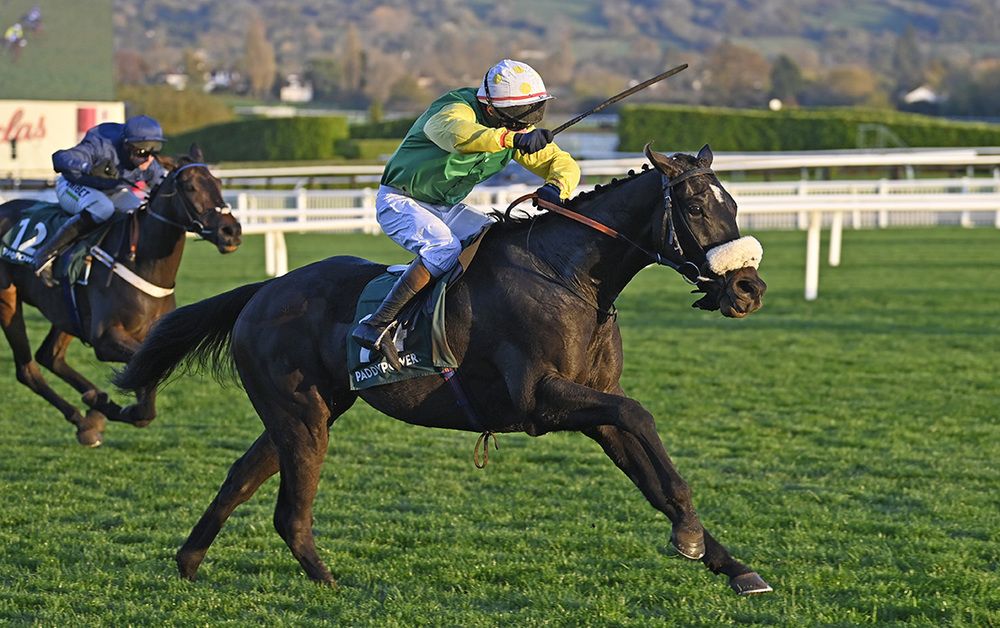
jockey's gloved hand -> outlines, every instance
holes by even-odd
[[[107,159],[96,162],[90,170],[89,174],[95,177],[115,180],[119,178],[119,173],[113,161],[109,159]]]
[[[535,191],[537,198],[556,205],[562,205],[561,192],[557,185],[553,183],[547,183]],[[537,207],[537,206],[537,202],[533,204]]]
[[[513,143],[515,149],[525,154],[531,154],[540,151],[553,141],[554,136],[551,130],[545,129],[535,129],[529,132],[520,133],[516,134]]]

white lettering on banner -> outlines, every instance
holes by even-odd
[[[5,122],[0,121],[0,142],[9,142],[13,140],[21,141],[30,140],[39,140],[46,137],[45,120],[44,115],[39,116],[38,121],[33,124],[24,120],[25,116],[25,112],[23,108],[17,108],[12,114],[9,120]]]
[[[390,368],[386,360],[377,364],[373,364],[357,370],[354,372],[355,382],[359,383],[388,372]],[[408,367],[420,364],[420,358],[414,353],[409,353],[400,356],[400,361],[403,366]]]

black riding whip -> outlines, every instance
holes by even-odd
[[[600,111],[609,106],[649,86],[676,74],[687,68],[689,64],[682,64],[640,83],[606,100],[590,110],[574,118],[552,130],[552,134],[555,135],[575,124],[590,115]]]

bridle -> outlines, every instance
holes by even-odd
[[[701,175],[714,175],[712,168],[695,167],[672,178],[661,172],[663,203],[661,208],[660,229],[657,250],[651,251],[620,232],[600,222],[562,206],[540,199],[535,193],[527,194],[514,200],[508,207],[504,215],[509,219],[511,211],[518,205],[528,199],[533,199],[537,206],[571,219],[606,235],[627,243],[644,254],[656,264],[669,267],[676,271],[689,283],[693,285],[713,280],[701,274],[701,265],[688,258],[678,236],[677,223],[681,224],[696,247],[703,261],[705,257],[705,251],[694,236],[686,217],[681,213],[679,221],[675,220],[673,206],[673,188],[680,183],[693,177]]]
[[[176,180],[179,173],[187,168],[208,166],[204,163],[194,162],[182,166],[174,170],[151,190],[146,201],[140,209],[144,209],[149,216],[179,229],[183,232],[191,232],[206,237],[214,231],[209,229],[197,218],[198,210],[184,194],[179,194],[186,217],[190,223],[186,225],[172,220],[153,211],[152,201],[158,196],[169,197],[177,195]],[[98,245],[94,245],[88,250],[94,258],[112,271],[108,274],[106,286],[110,285],[113,275],[117,275],[137,289],[155,298],[164,298],[174,293],[174,287],[162,287],[149,282],[127,266],[118,261],[115,256],[107,252]],[[123,237],[130,236],[128,242],[128,262],[135,262],[139,235],[138,211],[130,216],[131,227],[126,227]],[[160,194],[162,187],[169,183],[174,184],[173,192]],[[214,208],[217,213],[227,214],[231,212],[227,205]],[[118,250],[122,248],[124,241]]]
[[[147,213],[155,219],[178,228],[184,231],[194,233],[204,238],[208,237],[214,230],[207,227],[197,216],[207,210],[197,208],[185,194],[178,194],[176,182],[179,173],[187,169],[197,167],[208,167],[206,163],[194,162],[179,167],[172,171],[150,194],[150,201],[147,205]],[[167,197],[179,196],[188,224],[179,223],[153,211],[151,200],[158,196]],[[228,204],[223,203],[223,205],[214,207],[215,212],[221,214],[231,214],[231,209]],[[173,190],[169,193],[158,191],[168,184],[173,184]]]

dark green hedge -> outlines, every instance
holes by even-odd
[[[881,125],[907,146],[915,147],[990,146],[1000,145],[1000,124],[955,122],[933,117],[889,111],[842,109],[765,111],[656,105],[633,105],[622,108],[618,127],[620,151],[641,151],[646,142],[651,141],[661,150],[695,150],[707,142],[716,150],[731,151],[784,151],[872,147],[871,140],[876,138],[878,131],[870,127],[863,134],[870,138],[866,146],[859,146],[859,133],[863,125]]]
[[[416,120],[416,118],[403,118],[385,121],[365,123],[352,125],[349,130],[350,137],[354,139],[396,139],[401,140]]]
[[[348,159],[359,159],[369,161],[377,161],[393,153],[400,144],[400,139],[343,139],[336,142],[336,151],[339,156]]]
[[[348,124],[344,117],[303,117],[247,120],[205,127],[171,138],[166,148],[168,153],[184,153],[192,142],[198,142],[210,161],[264,161],[332,159],[338,157],[335,147],[336,141],[348,138]]]

